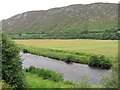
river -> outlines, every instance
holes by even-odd
[[[34,55],[27,53],[21,53],[21,56],[23,60],[23,65],[22,63],[23,68],[27,68],[31,66],[34,66],[38,68],[42,68],[51,70],[56,71],[63,74],[65,80],[71,80],[78,83],[79,81],[80,83],[80,81],[84,75],[88,77],[89,78],[91,83],[94,84],[95,84],[99,85],[100,83],[101,76],[102,76],[109,72],[109,70],[105,70],[96,68],[92,68],[87,65],[83,64],[74,63],[70,64],[65,63],[65,62],[53,59],[48,58],[46,57]]]

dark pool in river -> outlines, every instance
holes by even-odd
[[[23,54],[22,52],[21,54],[23,61],[23,68],[27,68],[31,66],[35,66],[35,67],[47,69],[51,70],[56,71],[63,74],[64,75],[64,79],[67,80],[72,80],[76,82],[80,82],[80,81],[85,74],[88,78],[89,78],[91,83],[96,84],[100,84],[100,82],[101,76],[102,76],[107,73],[109,72],[109,70],[105,70],[96,68],[92,68],[87,65],[74,63],[70,64],[68,64],[62,61],[54,60],[56,59],[51,59],[46,57],[34,55],[26,53]]]

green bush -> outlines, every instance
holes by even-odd
[[[23,49],[23,53],[28,53],[30,52],[26,49]]]
[[[99,58],[100,67],[109,69],[110,67],[111,69],[112,64],[110,60],[103,55],[102,54]]]
[[[111,68],[112,64],[110,60],[103,55],[93,55],[95,56],[91,56],[88,64],[90,65],[88,66],[101,67],[99,68],[104,68],[108,69]]]
[[[99,62],[98,60],[99,60],[97,56],[95,55],[96,56],[91,56],[89,62],[89,66],[98,66]]]
[[[6,35],[2,34],[2,79],[11,86],[15,88],[23,88],[25,85],[24,80],[24,76],[22,72],[22,61],[20,57],[19,52],[20,52],[19,49],[15,43],[9,39]]]
[[[30,66],[27,70],[26,68],[26,72],[28,72],[36,74],[44,79],[49,79],[55,82],[58,82],[63,80],[63,78],[62,74],[54,72],[54,71],[42,69],[33,67],[32,65],[31,68]]]
[[[69,64],[72,63],[72,62],[74,59],[72,55],[70,55],[66,56],[66,58],[64,60],[65,62]]]

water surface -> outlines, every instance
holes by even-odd
[[[34,55],[26,53],[26,54],[21,53],[21,54],[23,61],[23,68],[27,68],[31,66],[35,66],[35,67],[47,69],[56,71],[63,74],[65,80],[72,80],[76,82],[80,82],[80,81],[84,75],[88,76],[88,79],[89,77],[91,83],[96,84],[100,84],[100,82],[101,76],[109,72],[107,71],[109,70],[105,70],[96,68],[92,68],[87,65],[74,63],[70,64],[68,64],[62,61],[54,60],[56,59],[51,59],[46,57]]]

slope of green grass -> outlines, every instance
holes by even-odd
[[[32,11],[23,13],[10,18],[5,20],[3,20],[3,22],[5,26],[2,27],[6,28],[4,30],[8,32],[57,32],[59,33],[61,31],[73,31],[76,29],[80,30],[78,31],[85,30],[96,30],[96,31],[100,30],[104,30],[112,28],[116,26],[117,26],[117,11],[118,13],[117,7],[118,9],[117,4],[103,3],[94,3],[90,4],[82,5],[83,4],[72,5],[65,7],[53,8],[48,10],[42,11]],[[16,22],[16,23],[9,25],[9,21],[11,20],[11,22]],[[18,17],[20,17],[19,19],[15,19]],[[26,15],[26,17],[23,16]],[[108,9],[109,8],[111,9]]]
[[[99,85],[95,85],[91,84],[87,78],[88,77],[83,77],[82,81],[78,84],[71,81],[64,80],[60,82],[55,82],[48,79],[43,79],[43,78],[38,76],[38,75],[32,73],[24,72],[26,79],[27,88],[105,88],[103,86]]]
[[[59,60],[65,61],[66,63],[77,62],[75,63],[87,64],[91,66],[95,66],[96,67],[104,68],[108,69],[111,68],[112,64],[115,63],[115,60],[111,58],[105,57],[105,56],[100,54],[98,55],[85,53],[75,52],[66,51],[62,50],[46,49],[39,48],[27,46],[23,45],[25,46],[20,47],[22,48],[24,53],[29,53],[33,54],[47,57]],[[92,58],[92,62],[91,60]],[[90,64],[91,63],[93,64]],[[97,63],[97,66],[96,65]]]
[[[67,82],[69,83],[66,82],[68,81],[64,82],[66,81],[57,82],[57,83],[53,81],[47,79],[43,79],[43,78],[38,76],[38,75],[30,73],[25,73],[27,72],[24,73],[26,77],[26,80],[28,88],[75,88],[76,86],[76,84],[72,83]]]

